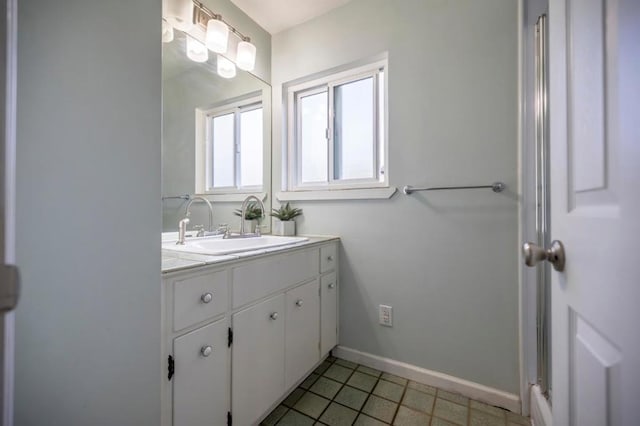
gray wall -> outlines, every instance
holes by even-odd
[[[161,113],[161,1],[153,0],[107,2],[99,0],[64,0],[53,5],[47,0],[20,2],[19,15],[17,197],[17,262],[22,271],[23,293],[16,315],[16,425],[158,425],[160,420],[160,308],[160,247],[161,211],[160,199]]]
[[[404,0],[355,0],[345,6],[292,29],[273,36],[272,78],[274,103],[274,188],[281,188],[282,83],[383,52],[389,51],[389,114],[390,150],[389,173],[391,185],[401,188],[405,184],[422,185],[483,184],[502,179],[510,189],[499,196],[487,190],[430,193],[407,196],[398,193],[391,200],[294,202],[305,211],[298,224],[300,233],[336,234],[342,237],[340,334],[342,345],[452,375],[510,392],[519,393],[518,350],[517,193],[517,50],[517,2],[510,0]],[[377,326],[377,305],[386,303],[394,307],[394,328]]]

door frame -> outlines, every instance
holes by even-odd
[[[537,383],[537,297],[536,293],[537,283],[536,268],[530,268],[525,265],[520,248],[525,241],[537,241],[536,216],[535,127],[535,43],[534,34],[536,22],[539,16],[548,12],[548,0],[521,0],[519,4],[519,25],[518,29],[519,39],[519,126],[518,157],[519,185],[518,191],[521,196],[519,207],[519,237],[517,246],[519,266],[519,323],[520,393],[522,414],[526,416],[538,410],[531,406],[532,386]]]
[[[17,71],[17,0],[3,0],[1,4],[3,16],[7,19],[2,21],[0,32],[2,39],[2,47],[0,72],[4,81],[3,100],[5,113],[0,122],[0,131],[4,134],[3,152],[4,174],[0,179],[2,186],[1,191],[4,203],[3,220],[3,233],[2,250],[3,264],[15,264],[16,184],[16,127]],[[0,332],[1,388],[0,409],[2,426],[12,426],[14,414],[14,354],[15,330],[14,325],[15,313],[11,312],[0,316]]]

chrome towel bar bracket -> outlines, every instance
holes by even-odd
[[[421,188],[415,187],[408,185],[403,188],[403,193],[410,196],[413,192],[420,191],[434,191],[447,190],[470,189],[490,189],[496,193],[502,192],[506,187],[505,183],[499,182],[495,182],[490,185],[463,186],[436,187],[431,187]]]

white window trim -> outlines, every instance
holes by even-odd
[[[223,187],[211,188],[212,170],[211,158],[210,135],[211,118],[229,113],[237,114],[241,111],[248,111],[258,108],[264,108],[262,96],[257,95],[244,98],[211,108],[203,109],[196,109],[196,159],[195,182],[196,194],[203,195],[213,195],[215,201],[232,201],[241,200],[248,195],[263,192],[264,185],[255,186]],[[240,173],[236,157],[234,164],[235,181],[240,183]],[[234,120],[237,135],[240,129],[236,128],[240,125],[239,120]],[[263,144],[263,158],[265,153]]]
[[[389,186],[389,169],[388,152],[389,148],[388,113],[388,61],[385,54],[385,58],[358,67],[324,76],[287,87],[287,125],[286,162],[287,170],[283,171],[286,178],[286,191],[278,193],[278,199],[286,200],[309,199],[337,199],[388,198],[393,195],[396,189]],[[301,183],[300,168],[300,155],[297,145],[296,134],[299,128],[298,117],[296,109],[297,99],[302,95],[310,95],[316,88],[318,93],[328,90],[329,117],[333,116],[333,91],[328,89],[349,81],[353,81],[375,75],[380,69],[384,69],[384,117],[379,117],[377,109],[378,102],[374,102],[374,114],[376,127],[383,119],[384,133],[383,155],[384,161],[384,171],[382,178],[343,180],[334,181],[333,158],[333,143],[329,143],[329,181],[325,183]],[[377,167],[378,155],[378,132],[375,131],[376,140],[373,157]],[[335,195],[328,198],[326,192],[345,192],[341,196]],[[376,101],[378,96],[377,83],[374,78],[374,94]],[[371,191],[366,195],[368,189],[374,189],[386,188],[392,191]],[[333,122],[331,119],[328,125],[329,132],[333,133]],[[364,191],[356,194],[355,190]],[[298,195],[288,194],[297,193]]]

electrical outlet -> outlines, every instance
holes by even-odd
[[[387,305],[379,305],[379,324],[384,326],[391,327],[392,327],[392,307]]]

